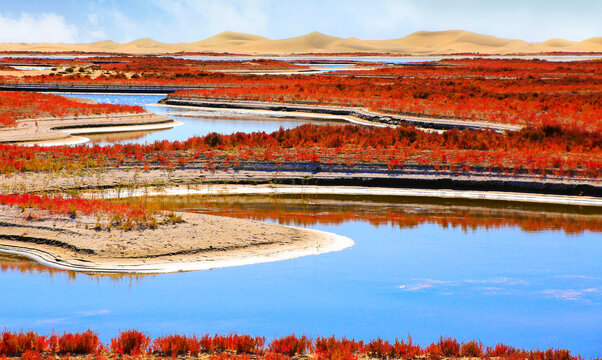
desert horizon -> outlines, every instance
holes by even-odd
[[[467,53],[490,55],[497,55],[551,53],[602,53],[602,37],[593,37],[578,42],[555,38],[540,42],[529,42],[517,39],[510,39],[461,30],[446,30],[444,31],[417,31],[400,38],[377,40],[369,40],[352,37],[347,38],[332,36],[315,31],[299,36],[281,39],[271,39],[262,36],[232,31],[225,31],[200,41],[175,43],[160,42],[147,37],[124,43],[108,40],[85,43],[0,43],[0,49],[5,52],[90,52],[140,54],[161,54],[186,52],[191,53],[198,52],[259,55],[290,55],[316,53],[327,54],[362,53],[402,55],[445,55]]]

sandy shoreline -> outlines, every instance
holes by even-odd
[[[202,189],[206,187],[219,188],[243,185],[259,187],[297,186],[300,192],[309,191],[311,184],[318,192],[337,187],[349,187],[368,192],[380,187],[382,192],[398,192],[409,191],[409,196],[415,193],[413,189],[424,191],[427,196],[440,197],[447,191],[452,191],[455,197],[470,196],[474,198],[506,198],[505,193],[515,193],[547,203],[561,200],[563,195],[571,202],[582,202],[588,199],[596,203],[602,198],[602,190],[599,182],[593,179],[581,179],[548,177],[544,178],[526,175],[505,176],[500,174],[475,172],[461,175],[422,168],[405,168],[399,171],[388,171],[386,165],[369,167],[357,166],[348,167],[324,164],[315,165],[311,163],[289,164],[257,163],[243,164],[231,170],[203,171],[204,163],[188,164],[186,168],[162,169],[153,168],[146,171],[136,171],[137,164],[127,167],[90,170],[75,174],[66,170],[50,173],[29,172],[0,175],[0,189],[5,193],[39,192],[58,191],[96,192],[102,189],[118,190],[122,196],[129,196],[135,193],[172,188],[186,190]]]
[[[45,265],[60,269],[92,273],[120,273],[147,274],[202,270],[284,260],[342,250],[353,245],[352,239],[330,233],[248,220],[198,214],[178,213],[185,221],[181,224],[160,226],[153,230],[93,230],[93,224],[98,220],[85,216],[72,219],[54,217],[35,221],[24,220],[23,212],[19,209],[0,205],[0,252],[29,258]]]

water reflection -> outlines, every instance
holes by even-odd
[[[416,342],[426,345],[442,336],[454,336],[460,340],[481,339],[487,346],[502,342],[525,348],[564,347],[587,358],[601,355],[602,313],[602,244],[599,233],[600,214],[588,209],[508,205],[520,214],[513,218],[506,205],[484,203],[399,201],[374,198],[313,198],[174,197],[153,200],[163,206],[297,224],[350,237],[357,243],[344,251],[286,261],[187,273],[167,274],[141,278],[133,282],[84,275],[73,277],[59,272],[29,271],[9,264],[0,275],[0,289],[7,289],[0,298],[0,325],[13,329],[31,329],[39,332],[97,330],[105,342],[122,329],[140,328],[154,337],[175,332],[185,334],[238,332],[268,337],[293,333],[321,336],[337,335],[363,339],[382,337],[390,340],[410,334]],[[540,223],[536,214],[547,220]]]
[[[267,196],[192,196],[135,198],[124,201],[141,202],[169,210],[182,210],[210,214],[277,222],[283,224],[300,226],[325,225],[339,225],[348,222],[364,221],[374,226],[393,226],[401,228],[414,228],[424,224],[431,224],[446,228],[458,228],[464,231],[482,229],[495,229],[505,227],[516,227],[526,232],[545,231],[562,231],[568,234],[579,234],[585,231],[602,232],[602,218],[597,208],[586,208],[552,205],[485,202],[410,198],[402,199],[384,196],[320,196],[306,195],[301,197],[295,196],[272,195]]]
[[[18,273],[22,275],[28,275],[32,276],[45,275],[50,279],[66,276],[69,280],[74,282],[82,277],[86,279],[94,279],[99,282],[102,279],[108,279],[117,282],[123,282],[128,283],[132,286],[136,282],[145,277],[152,277],[156,275],[106,274],[90,274],[58,269],[43,265],[35,261],[28,258],[16,255],[4,254],[0,254],[0,271],[5,272]]]

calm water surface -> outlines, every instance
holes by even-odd
[[[153,336],[169,333],[240,332],[268,336],[304,333],[312,336],[333,334],[361,339],[412,335],[423,346],[445,335],[464,340],[479,338],[488,346],[500,341],[516,346],[530,348],[565,347],[588,358],[602,355],[602,239],[596,230],[586,230],[572,235],[562,231],[539,230],[527,231],[510,224],[492,227],[476,226],[472,229],[440,224],[436,221],[424,221],[408,226],[371,220],[370,216],[332,221],[326,215],[335,214],[350,205],[331,202],[329,206],[307,201],[286,222],[345,235],[355,240],[355,246],[344,251],[286,261],[204,271],[133,278],[98,278],[61,272],[24,271],[6,266],[0,276],[0,327],[48,332],[53,329],[71,331],[95,328],[106,341],[120,330],[134,327],[146,330]],[[248,201],[244,207],[250,218],[274,207],[264,202]],[[190,211],[207,212],[208,204],[187,200],[183,206]],[[405,214],[421,213],[423,205],[405,203]],[[395,214],[395,206],[379,204],[391,214]],[[218,207],[223,214],[229,207]],[[447,204],[438,204],[445,212]],[[315,218],[306,222],[307,214]]]
[[[152,143],[159,140],[182,141],[194,136],[203,136],[212,132],[224,134],[231,134],[237,132],[249,133],[258,131],[271,132],[276,131],[281,127],[285,129],[293,128],[306,123],[335,124],[343,124],[334,122],[293,118],[262,118],[248,115],[242,116],[238,113],[225,111],[209,111],[191,108],[179,108],[154,105],[166,95],[123,95],[101,94],[62,94],[66,96],[90,99],[104,103],[134,105],[142,106],[149,111],[158,114],[168,116],[184,124],[168,130],[149,132],[140,132],[113,134],[95,135],[84,135],[90,138],[93,142],[101,144],[116,143]]]

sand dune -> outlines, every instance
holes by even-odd
[[[398,54],[428,55],[462,53],[501,54],[554,52],[602,52],[602,37],[596,37],[577,42],[560,39],[553,39],[540,43],[531,43],[516,39],[508,39],[459,30],[447,31],[420,31],[401,38],[386,40],[367,40],[329,36],[318,32],[314,32],[301,36],[291,38],[274,40],[255,35],[227,31],[201,41],[189,43],[162,43],[149,38],[140,39],[127,43],[120,43],[109,40],[85,44],[59,44],[41,43],[37,44],[9,43],[0,44],[0,51],[73,51],[145,54],[158,54],[184,51],[191,52],[203,52],[261,54],[275,54],[280,55],[306,53],[333,53],[372,52]]]

